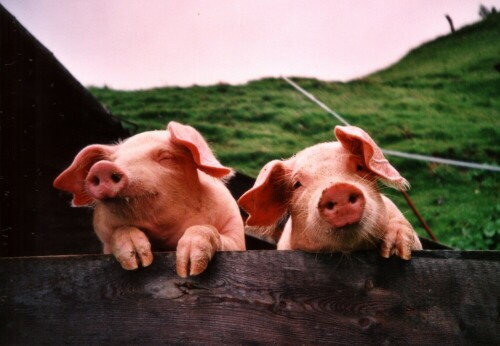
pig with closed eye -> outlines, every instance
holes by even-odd
[[[54,187],[73,194],[72,206],[92,206],[94,210],[94,230],[103,244],[103,253],[112,253],[125,270],[151,265],[153,258],[152,250],[176,250],[176,269],[179,276],[196,275],[205,270],[215,251],[244,250],[244,225],[237,205],[224,183],[224,178],[232,175],[232,170],[220,164],[199,132],[191,127],[170,121],[166,131],[151,131],[138,134],[116,145],[91,145],[83,149],[75,158],[72,164],[54,180]]]
[[[286,215],[290,216],[278,241],[278,250],[295,249],[313,252],[340,252],[347,253],[358,250],[378,248],[382,257],[388,257],[394,254],[404,259],[410,259],[412,250],[423,249],[420,240],[410,224],[391,200],[379,192],[377,180],[388,186],[401,190],[407,189],[410,185],[385,158],[381,150],[368,134],[361,129],[353,126],[337,126],[334,131],[338,141],[318,144],[303,150],[288,160],[274,160],[265,165],[259,174],[254,186],[239,199],[238,204],[249,213],[247,224],[252,231],[273,236],[276,231],[275,225]]]

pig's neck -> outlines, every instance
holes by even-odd
[[[299,230],[293,228],[292,216],[290,217],[286,224],[281,237],[278,243],[278,250],[300,250],[310,252],[316,252],[322,250],[318,248],[318,244],[308,239],[307,232],[298,232]]]
[[[299,235],[297,231],[294,232],[293,227],[292,217],[290,217],[286,223],[283,232],[277,245],[277,250],[300,250],[304,251],[315,252],[319,250],[317,244],[312,242],[307,239],[306,233],[302,232]]]

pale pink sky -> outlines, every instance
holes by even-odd
[[[223,82],[235,84],[270,76],[303,76],[344,81],[365,75],[394,63],[412,48],[435,37],[449,33],[449,27],[443,15],[450,14],[457,28],[479,20],[478,11],[480,3],[500,9],[500,1],[448,0],[391,0],[383,1],[339,0],[270,1],[250,0],[169,0],[0,0],[2,4],[56,56],[80,82],[86,85],[104,85],[120,89],[135,89],[166,86],[208,85]]]

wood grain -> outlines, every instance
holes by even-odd
[[[323,343],[346,344],[499,344],[500,252],[419,251],[409,263],[395,258],[387,260],[372,252],[360,252],[349,256],[268,250],[217,253],[207,272],[198,277],[182,279],[175,275],[175,255],[171,253],[156,253],[153,265],[136,271],[123,271],[112,257],[103,255],[14,258],[0,258],[0,344],[100,344],[104,343],[151,344],[183,344],[187,343],[208,344],[314,344]]]

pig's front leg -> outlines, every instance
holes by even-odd
[[[383,196],[387,211],[388,218],[383,237],[380,252],[381,256],[387,258],[394,254],[395,254],[401,258],[407,260],[411,259],[411,250],[421,250],[422,246],[418,237],[411,225],[402,214],[392,201]]]
[[[181,277],[186,277],[189,275],[198,275],[206,269],[215,252],[221,248],[221,238],[219,232],[214,226],[208,225],[196,225],[188,228],[178,242],[176,254],[176,266],[177,274]]]
[[[116,229],[112,234],[109,245],[105,247],[105,253],[109,251],[113,254],[123,268],[127,270],[133,270],[138,268],[141,263],[143,267],[149,266],[153,260],[153,255],[151,249],[151,245],[148,239],[144,233],[136,227],[123,226]]]

